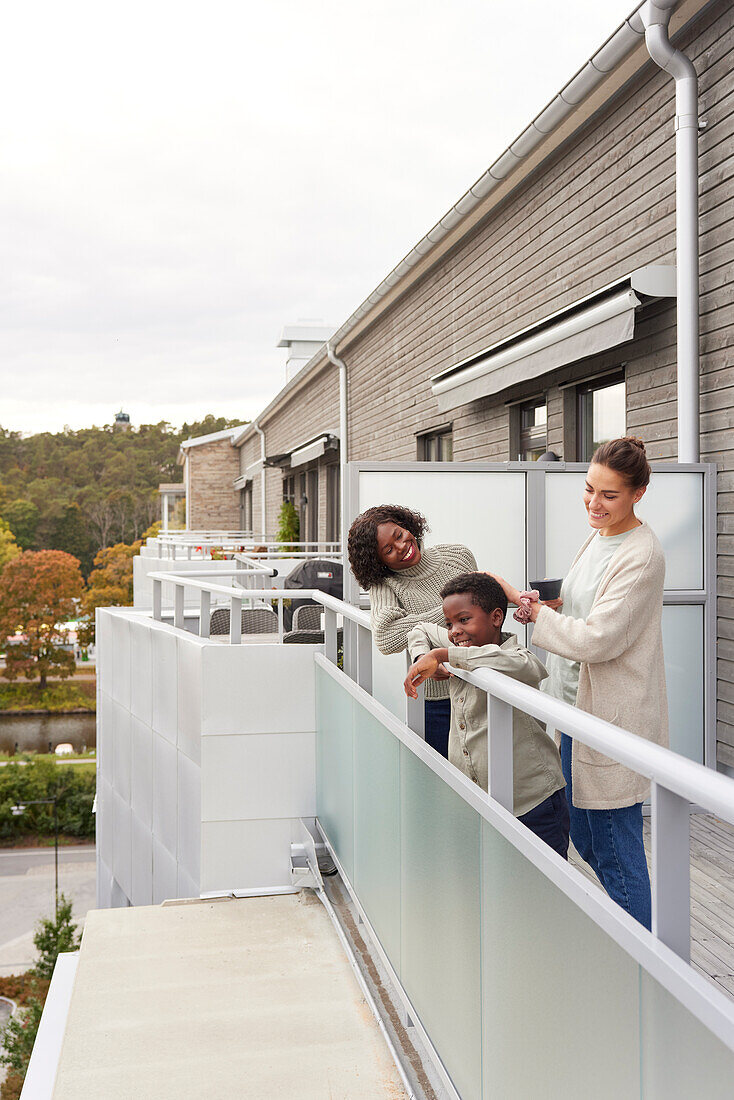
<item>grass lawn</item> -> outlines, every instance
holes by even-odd
[[[96,708],[96,681],[92,676],[82,678],[71,678],[65,681],[50,681],[45,689],[41,690],[40,686],[36,683],[0,681],[0,710],[10,710],[18,712],[37,710],[53,712],[61,712],[83,708],[93,713]]]

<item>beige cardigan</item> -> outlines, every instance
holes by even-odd
[[[668,745],[668,715],[661,625],[665,563],[662,547],[651,528],[645,523],[632,531],[615,552],[599,585],[588,619],[574,619],[542,606],[533,631],[532,642],[547,651],[581,663],[577,707],[663,746]],[[650,781],[574,739],[572,754],[573,805],[587,809],[610,809],[630,806],[649,797]],[[593,538],[592,534],[574,559],[575,563]]]

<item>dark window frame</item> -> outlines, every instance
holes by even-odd
[[[453,461],[453,425],[449,424],[423,432],[417,433],[417,456],[419,461],[438,462]]]
[[[595,393],[621,384],[625,386],[625,421],[619,434],[623,436],[626,432],[626,382],[624,366],[611,371],[576,386],[575,391],[577,461],[589,462],[595,449],[593,435],[593,398]]]

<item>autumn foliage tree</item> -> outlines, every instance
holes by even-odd
[[[62,648],[66,640],[66,633],[62,624],[76,616],[83,585],[79,561],[69,554],[54,550],[24,552],[7,563],[0,574],[0,637],[9,638],[20,632],[20,640],[6,647],[6,677],[11,680],[21,675],[29,680],[40,678],[40,688],[45,688],[50,672],[64,678],[73,674],[75,665],[73,654]]]

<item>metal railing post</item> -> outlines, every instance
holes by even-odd
[[[406,714],[405,721],[407,726],[416,734],[425,740],[425,718],[424,695],[423,684],[418,689],[418,695],[417,699],[406,697]]]
[[[488,791],[490,796],[512,813],[514,805],[513,784],[513,717],[511,704],[487,694],[488,729]]]
[[[690,962],[690,806],[687,800],[653,781],[652,786],[652,932],[686,962]]]
[[[153,580],[153,619],[160,622],[162,618],[162,580]]]
[[[356,637],[357,659],[356,679],[359,686],[372,695],[372,637],[371,630],[357,623]]]
[[[279,597],[277,603],[278,627],[278,642],[282,644],[284,635],[284,616],[283,597]],[[272,600],[271,605],[272,607]]]
[[[203,588],[200,593],[199,632],[199,637],[208,637],[210,633],[210,623],[211,593]]]
[[[240,644],[242,636],[242,599],[238,597],[231,597],[230,602],[230,644]]]
[[[184,596],[185,590],[183,584],[176,583],[174,587],[174,626],[178,629],[184,629]]]
[[[337,613],[329,608],[324,608],[325,642],[325,657],[333,664],[337,665],[338,647]]]

